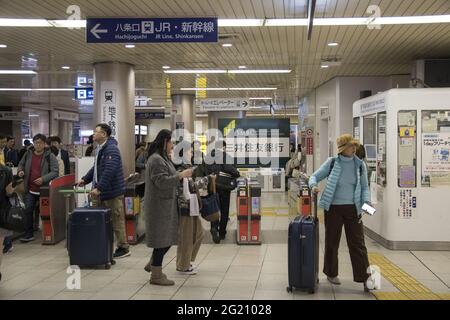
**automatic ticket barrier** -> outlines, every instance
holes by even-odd
[[[144,177],[139,174],[135,174],[126,179],[124,203],[125,215],[125,227],[127,240],[129,244],[136,244],[144,238],[145,234],[145,224],[143,208],[143,201],[145,190],[145,184]]]
[[[73,186],[75,182],[75,175],[65,175],[57,178],[51,181],[48,186],[42,186],[40,189],[40,216],[42,223],[43,244],[56,244],[66,238],[66,221],[68,213],[75,205],[75,200],[72,194],[65,193],[64,190],[73,190]]]
[[[250,180],[250,178],[245,178],[241,179],[238,179],[237,200],[237,244],[261,244],[261,187],[257,181]]]

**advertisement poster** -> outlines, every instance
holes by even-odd
[[[450,153],[450,132],[441,132],[439,133],[428,133],[422,135],[422,185],[431,187],[438,186],[450,186],[450,161],[449,157]]]
[[[415,187],[416,185],[416,181],[415,166],[401,166],[399,169],[399,178],[400,176],[399,182],[399,186],[403,188]]]

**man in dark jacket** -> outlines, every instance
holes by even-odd
[[[29,242],[34,240],[33,229],[34,221],[33,217],[34,209],[40,198],[40,187],[47,184],[59,175],[58,162],[56,158],[45,146],[46,137],[41,134],[37,134],[33,139],[34,147],[25,153],[18,166],[18,176],[24,178],[25,202],[25,214],[27,218],[26,225],[26,229],[24,237],[19,240],[22,242]]]
[[[241,177],[239,171],[234,167],[233,162],[226,153],[226,145],[225,141],[218,141],[215,145],[215,149],[212,151],[211,156],[219,160],[212,164],[206,164],[205,168],[207,172],[206,175],[213,174],[219,175],[220,172],[228,174],[233,178]],[[222,189],[217,185],[217,192],[219,197],[221,216],[220,221],[211,222],[211,234],[215,243],[220,243],[220,240],[224,240],[226,236],[226,228],[228,223],[231,191]]]
[[[89,171],[78,183],[79,186],[83,186],[92,182],[92,190],[90,193],[92,197],[93,206],[110,208],[112,211],[113,227],[118,247],[114,254],[114,258],[122,258],[130,255],[129,246],[126,239],[125,226],[124,204],[125,184],[122,163],[120,152],[117,146],[117,141],[111,136],[111,128],[106,124],[98,124],[95,129],[93,139],[98,145],[96,152],[94,165]]]
[[[5,162],[10,166],[18,167],[17,166],[19,162],[18,153],[18,151],[14,148],[15,144],[15,140],[12,136],[8,136],[7,138],[7,142],[5,150]]]
[[[57,136],[53,136],[49,137],[50,144],[51,146],[55,146],[58,150],[59,151],[57,157],[58,158],[59,158],[63,161],[64,165],[64,174],[66,175],[70,174],[70,168],[69,155],[67,151],[63,149],[62,150],[61,139]]]

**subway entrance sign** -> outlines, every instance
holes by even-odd
[[[173,42],[218,42],[218,18],[101,18],[95,19],[89,18],[86,24],[86,39],[87,43],[150,43]]]

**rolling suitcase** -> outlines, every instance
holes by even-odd
[[[70,265],[89,266],[104,265],[105,269],[110,269],[111,265],[115,264],[113,257],[113,233],[111,209],[86,207],[87,208],[76,208],[70,216],[68,220],[67,241],[67,248],[69,253]]]
[[[302,290],[306,290],[310,293],[315,293],[316,286],[319,281],[318,276],[319,254],[319,222],[317,216],[317,194],[313,194],[313,215],[305,216],[298,216],[290,223],[288,231],[288,284],[287,291],[291,292],[296,289]]]

